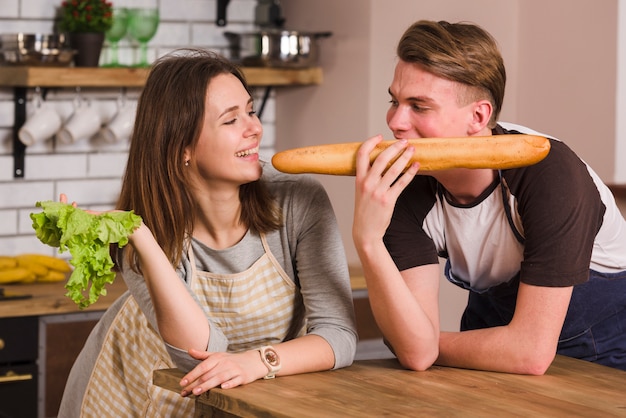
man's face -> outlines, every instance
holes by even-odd
[[[404,62],[400,60],[396,67],[393,80],[389,89],[391,100],[391,105],[387,113],[387,124],[392,131],[396,139],[403,139],[437,137],[464,137],[472,134],[470,125],[474,118],[474,103],[461,105],[458,96],[466,90],[464,85],[439,77],[423,70],[421,66]]]

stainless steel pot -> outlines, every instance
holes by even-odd
[[[64,34],[19,33],[18,33],[12,34],[0,34],[0,65],[18,65],[61,66],[69,65],[75,52],[67,44]]]
[[[223,33],[229,41],[231,59],[245,66],[291,68],[301,68],[317,66],[319,57],[319,39],[331,36],[332,32],[303,32],[280,29],[270,29],[244,33],[227,32]]]

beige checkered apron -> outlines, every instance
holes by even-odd
[[[174,367],[159,335],[150,325],[131,295],[117,315],[109,329],[85,393],[81,410],[81,417],[193,417],[193,400],[152,384],[152,370]],[[198,297],[211,320],[222,330],[230,342],[227,351],[232,352],[244,350],[278,342],[298,336],[303,332],[303,312],[300,292],[271,253],[264,235],[260,236],[266,252],[249,269],[237,274],[217,274],[195,270],[193,251],[188,251],[192,267],[192,289]]]
[[[224,333],[229,340],[228,352],[243,351],[265,345],[277,343],[297,337],[305,331],[303,320],[304,311],[300,292],[295,284],[284,271],[273,255],[266,240],[265,235],[261,234],[261,238],[265,252],[249,269],[237,274],[218,274],[202,271],[196,271],[192,251],[189,255],[193,271],[191,287],[196,294],[201,295],[207,315]]]

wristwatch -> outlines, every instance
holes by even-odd
[[[268,369],[268,372],[264,379],[273,379],[278,371],[280,371],[281,367],[280,359],[278,354],[272,346],[264,346],[257,349],[260,353],[261,358],[263,362]]]

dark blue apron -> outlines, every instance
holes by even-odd
[[[626,271],[612,274],[596,272],[590,269],[588,282],[574,286],[568,310],[559,339],[557,350],[558,354],[594,362],[626,371]],[[519,283],[519,273],[509,281],[480,292],[471,289],[469,284],[452,278],[450,274],[451,266],[448,258],[445,268],[445,275],[450,282],[469,291],[468,302],[461,319],[460,331],[508,325],[514,314]],[[508,193],[499,172],[504,208],[511,228],[520,243],[524,244],[524,238],[514,225],[507,197]],[[440,189],[440,198],[443,199],[443,193]]]

